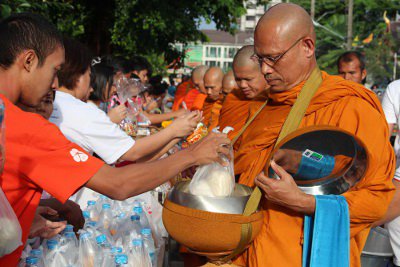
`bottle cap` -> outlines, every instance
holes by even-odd
[[[40,256],[44,253],[39,249],[32,249],[30,252],[31,255],[34,256]]]
[[[67,224],[64,230],[66,232],[72,232],[74,227],[72,226],[74,225],[68,224]]]
[[[96,201],[91,200],[90,199],[87,203],[88,206],[92,206],[96,204]]]
[[[112,247],[111,251],[113,254],[122,253],[122,248],[120,247]]]
[[[142,214],[143,212],[143,211],[142,207],[138,206],[140,207],[135,207],[134,206],[133,211],[138,214]]]
[[[104,203],[102,206],[103,209],[107,209],[111,208],[111,205],[107,203]]]
[[[83,212],[83,216],[85,219],[89,219],[90,217],[90,212],[88,211],[83,211],[82,214]]]
[[[107,240],[106,236],[103,234],[100,235],[96,237],[96,241],[98,244],[105,243]]]
[[[143,244],[143,240],[141,239],[133,239],[132,242],[133,245],[136,246],[142,246]]]
[[[31,256],[26,258],[26,263],[29,264],[36,264],[40,261],[39,260],[37,257],[33,257]]]
[[[141,234],[146,235],[151,235],[151,229],[149,228],[144,228],[141,230]]]
[[[75,233],[73,232],[67,232],[63,235],[65,235],[65,237],[71,238],[75,236]]]
[[[115,257],[115,263],[118,264],[126,264],[128,263],[128,259],[127,255],[123,254],[117,254]]]
[[[138,215],[133,215],[130,217],[131,221],[139,221],[140,220],[140,216]]]

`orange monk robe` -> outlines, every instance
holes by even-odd
[[[192,109],[194,102],[196,98],[200,93],[197,89],[191,89],[184,97],[182,102],[185,102],[187,109],[190,110]],[[182,108],[182,105],[181,106]]]
[[[221,109],[219,120],[220,131],[221,130],[228,126],[232,127],[234,130],[229,133],[228,136],[231,140],[235,137],[245,124],[248,118],[249,110],[250,103],[255,103],[254,106],[258,104],[261,106],[264,100],[254,100],[254,101],[247,99],[240,89],[236,89],[226,96]]]
[[[205,101],[207,97],[207,95],[202,93],[199,93],[196,97],[194,101],[190,110],[194,111],[195,110],[203,110],[203,106]]]
[[[222,107],[222,98],[218,99],[220,100],[214,101],[209,101],[206,99],[204,103],[202,111],[203,111],[204,122],[205,126],[207,126],[209,131],[213,130],[214,128],[218,126],[219,122],[220,111]]]
[[[353,133],[366,145],[370,162],[364,178],[353,188],[343,194],[347,201],[349,207],[350,221],[350,256],[351,266],[360,266],[360,256],[372,223],[383,217],[394,193],[392,181],[395,165],[394,153],[388,138],[388,127],[380,103],[376,96],[361,85],[343,79],[337,76],[331,76],[323,72],[323,82],[313,98],[300,125],[300,128],[315,125],[331,125]],[[237,264],[245,266],[301,266],[303,234],[303,223],[304,215],[267,201],[263,196],[261,205],[265,214],[263,227],[255,242],[236,260]],[[253,123],[243,135],[240,141],[240,146],[235,158],[235,169],[241,174],[239,182],[250,186],[254,186],[254,179],[263,169],[274,145],[280,130],[304,82],[289,91],[270,94],[270,101]],[[250,107],[250,113],[254,112],[257,108]],[[249,262],[245,263],[248,256]]]
[[[174,103],[172,109],[174,111],[178,110],[179,109],[184,98],[188,92],[192,89],[194,89],[193,81],[190,79],[186,81],[177,86],[177,88],[175,94]]]

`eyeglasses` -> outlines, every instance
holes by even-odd
[[[260,64],[260,66],[264,63],[271,67],[272,67],[277,64],[278,61],[287,53],[301,41],[301,40],[306,37],[304,36],[300,38],[284,52],[274,57],[270,56],[260,57],[257,55],[255,54],[251,57],[255,60]]]

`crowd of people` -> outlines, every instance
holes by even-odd
[[[108,55],[96,56],[83,44],[70,38],[62,37],[55,27],[40,16],[26,13],[13,15],[0,22],[0,96],[5,108],[4,168],[0,180],[1,187],[19,220],[22,230],[22,241],[25,245],[28,237],[50,238],[60,233],[70,223],[77,232],[85,223],[82,211],[90,200],[101,195],[117,200],[124,200],[156,188],[183,173],[189,177],[197,166],[218,162],[224,165],[221,154],[229,158],[231,144],[234,152],[234,171],[237,182],[251,187],[258,186],[264,195],[260,204],[265,215],[261,232],[254,242],[231,263],[240,266],[302,266],[304,216],[316,214],[320,200],[299,190],[290,173],[272,161],[271,166],[281,179],[270,179],[263,171],[288,115],[310,77],[315,75],[321,80],[300,122],[300,128],[319,125],[333,126],[354,134],[364,143],[368,153],[369,165],[362,180],[352,189],[343,194],[348,206],[350,227],[349,262],[350,266],[360,266],[360,256],[370,228],[386,224],[395,254],[394,264],[400,265],[400,232],[399,187],[400,175],[396,169],[396,155],[400,156],[400,146],[397,139],[394,152],[389,140],[400,113],[399,80],[390,84],[381,104],[375,94],[364,86],[367,75],[365,60],[361,52],[349,51],[339,57],[337,63],[338,75],[331,75],[318,68],[315,53],[316,36],[311,19],[305,10],[295,4],[279,4],[268,10],[258,23],[254,35],[254,45],[247,45],[238,50],[233,61],[232,69],[225,73],[220,67],[196,66],[188,78],[178,81],[172,77],[167,81],[162,76],[153,76],[151,66],[144,57],[136,56],[129,59]],[[0,266],[16,266],[24,248],[22,244],[13,252],[0,258]],[[207,127],[209,134],[199,141],[186,147],[180,145],[200,126]],[[194,256],[182,248],[186,266],[198,266],[205,263],[204,258]],[[211,131],[228,126],[234,129],[226,135]],[[64,221],[53,221],[46,216],[55,214]]]

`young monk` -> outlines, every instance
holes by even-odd
[[[260,107],[267,98],[267,91],[269,87],[262,74],[258,62],[251,58],[254,53],[254,45],[249,45],[241,48],[234,57],[233,66],[234,82],[238,88],[233,90],[230,94],[227,95],[223,104],[219,120],[219,127],[222,129],[229,125],[235,129],[228,134],[228,138],[232,139],[235,137],[245,124],[248,118],[249,109],[250,103],[256,107]]]
[[[301,191],[294,181],[292,176],[274,162],[271,165],[275,172],[279,174],[281,180],[269,179],[262,171],[273,148],[283,124],[307,79],[314,73],[321,75],[322,81],[312,99],[300,124],[300,128],[315,125],[331,125],[355,134],[366,146],[370,162],[363,179],[353,188],[343,194],[349,210],[350,236],[350,266],[360,266],[360,255],[368,234],[371,224],[383,217],[392,197],[394,188],[391,180],[395,166],[394,154],[388,139],[388,127],[379,101],[375,95],[360,85],[326,73],[313,72],[317,65],[315,54],[315,42],[316,38],[312,20],[306,11],[298,5],[284,3],[275,6],[268,10],[260,20],[255,31],[255,52],[263,73],[270,87],[269,101],[267,106],[244,134],[235,163],[241,174],[239,182],[251,186],[258,185],[263,193],[261,207],[265,213],[263,226],[259,235],[249,249],[237,259],[236,264],[243,266],[302,266],[304,215],[314,215],[316,210],[316,198]]]
[[[237,90],[239,89],[237,84],[232,70],[229,70],[224,76],[222,83],[222,93],[224,96],[225,97],[230,94],[233,90]]]
[[[199,92],[199,93],[194,100],[193,104],[190,110],[202,110],[203,108],[204,102],[207,97],[207,93],[205,88],[204,85],[204,76],[207,70],[208,70],[208,66],[202,65],[197,67],[196,67],[192,73],[192,80],[195,87]]]
[[[212,67],[204,74],[204,85],[206,89],[207,93],[207,97],[204,104],[202,109],[203,113],[204,121],[205,125],[211,130],[218,126],[219,122],[219,117],[222,106],[223,97],[222,92],[222,82],[224,74],[221,68],[217,67]]]

